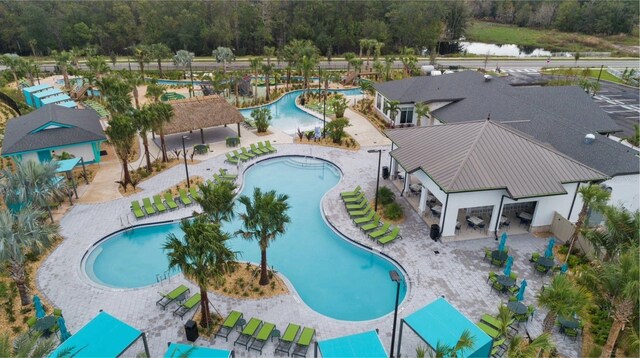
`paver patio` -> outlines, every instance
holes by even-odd
[[[62,218],[60,232],[66,239],[44,262],[37,274],[37,285],[52,304],[63,309],[66,321],[72,333],[89,321],[102,309],[124,321],[146,332],[152,357],[164,355],[168,342],[185,342],[184,321],[172,316],[170,308],[162,312],[155,304],[159,291],[167,291],[182,283],[197,291],[195,285],[178,275],[163,283],[137,289],[119,290],[103,287],[91,281],[81,267],[82,258],[97,240],[117,230],[136,224],[178,219],[190,215],[196,206],[188,207],[136,221],[129,208],[130,202],[159,193],[184,179],[184,166],[176,166],[140,184],[141,192],[128,197],[98,204],[77,204]],[[489,271],[494,270],[483,258],[483,247],[497,247],[497,242],[492,238],[442,244],[428,239],[429,229],[403,198],[398,199],[405,210],[406,220],[401,226],[403,239],[382,247],[374,244],[374,249],[391,257],[404,268],[409,287],[405,300],[401,303],[399,317],[405,317],[442,295],[470,319],[477,322],[483,313],[496,314],[498,304],[508,298],[492,291],[486,280]],[[383,343],[388,351],[390,345],[393,313],[371,321],[356,322],[340,321],[318,314],[304,304],[294,290],[291,294],[267,299],[251,300],[238,300],[210,293],[211,304],[224,316],[231,310],[242,311],[246,317],[257,317],[275,323],[281,331],[291,322],[314,327],[317,332],[316,340],[321,340],[378,328]],[[377,157],[363,150],[355,152],[332,148],[290,144],[279,144],[275,156],[290,155],[304,155],[328,159],[343,170],[343,178],[323,199],[322,208],[330,224],[344,235],[363,245],[372,246],[372,242],[352,224],[339,198],[339,192],[352,189],[360,183],[370,199],[374,196]],[[539,276],[528,262],[531,252],[544,252],[547,241],[528,234],[510,237],[507,244],[514,259],[512,271],[528,281],[524,304],[535,304],[535,295],[543,285],[549,283],[551,276]],[[224,162],[224,155],[209,153],[209,158],[189,167],[190,175],[210,178],[218,168],[223,167],[235,172],[236,168]],[[575,341],[564,338],[555,330],[554,337],[561,355],[569,357],[579,357],[581,336]],[[520,333],[534,337],[541,333],[542,321],[546,312],[537,309],[531,322],[521,326]],[[237,333],[233,333],[227,343],[221,338],[207,341],[199,338],[196,345],[232,349]],[[417,338],[404,335],[402,345],[402,355],[414,356],[416,346],[420,343]],[[271,356],[276,342],[267,344],[264,355]],[[237,356],[255,356],[242,348],[236,350]],[[389,161],[388,155],[383,152],[383,165]],[[241,171],[248,167],[248,163],[237,168]],[[380,185],[394,186],[383,180]],[[394,291],[380,294],[396,295]],[[131,355],[139,352],[126,352]]]

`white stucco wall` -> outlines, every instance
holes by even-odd
[[[55,154],[52,150],[52,154],[59,155],[65,152],[73,155],[77,158],[83,158],[85,162],[92,162],[96,159],[93,152],[92,145],[89,143],[85,144],[75,145],[74,146],[60,147],[55,149]],[[30,152],[22,155],[22,161],[29,161],[27,160],[39,161],[38,157],[37,152]]]
[[[640,209],[640,174],[617,176],[602,183],[605,185],[612,188],[610,202],[612,205],[622,206],[631,211],[635,211]]]

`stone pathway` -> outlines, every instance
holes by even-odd
[[[141,192],[128,197],[97,204],[77,204],[61,220],[61,233],[66,239],[44,262],[37,274],[37,285],[51,303],[62,309],[72,332],[77,331],[102,309],[146,332],[152,356],[160,356],[164,354],[168,342],[185,342],[184,321],[172,316],[170,308],[163,312],[155,304],[159,291],[167,291],[181,283],[197,290],[194,285],[178,275],[163,283],[137,289],[119,290],[103,287],[92,282],[85,274],[81,264],[84,255],[99,239],[117,230],[136,224],[178,219],[190,215],[195,207],[188,207],[136,221],[129,210],[130,201],[156,194],[184,179],[184,167],[176,166],[142,183]],[[498,244],[491,238],[444,244],[428,240],[428,228],[403,199],[398,199],[406,212],[406,220],[401,225],[403,239],[384,247],[375,245],[374,250],[389,256],[403,267],[409,285],[407,296],[400,306],[399,318],[405,317],[438,297],[443,296],[470,319],[475,322],[485,313],[495,314],[499,303],[505,301],[507,297],[493,293],[486,281],[488,273],[492,268],[483,259],[483,247],[494,247]],[[245,300],[232,299],[216,294],[210,294],[213,305],[224,316],[231,310],[239,310],[247,317],[257,317],[275,323],[282,331],[290,321],[316,328],[318,341],[377,328],[387,351],[390,345],[393,313],[374,320],[359,322],[340,321],[318,314],[303,303],[296,293],[267,299]],[[352,189],[361,184],[370,198],[374,195],[377,158],[364,150],[354,152],[333,148],[279,143],[277,154],[270,156],[295,155],[308,155],[330,160],[343,171],[343,179],[323,198],[322,207],[328,221],[335,229],[351,239],[368,247],[374,244],[351,223],[339,198],[339,192]],[[528,235],[512,236],[507,243],[514,258],[513,271],[529,282],[524,304],[535,304],[535,295],[550,278],[538,275],[528,261],[532,252],[543,252],[548,241]],[[224,166],[233,172],[246,170],[247,164],[237,167],[226,164],[220,151],[214,150],[204,161],[189,166],[190,174],[209,178],[214,170]],[[581,337],[576,341],[564,339],[555,331],[554,337],[561,355],[569,357],[578,357]],[[541,324],[546,312],[538,310],[529,324],[521,326],[520,331],[534,337],[541,333]],[[232,333],[228,343],[219,338],[211,340],[199,339],[195,344],[231,350],[238,333]],[[402,341],[402,355],[415,356],[415,347],[421,342],[406,331]],[[258,356],[239,347],[236,351],[237,356]],[[265,350],[265,356],[271,356],[276,343],[267,343]],[[136,355],[142,349],[137,345],[126,355]],[[388,154],[384,153],[383,163],[390,161]]]

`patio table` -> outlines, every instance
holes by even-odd
[[[411,184],[409,187],[411,192],[414,193],[419,193],[421,191],[422,187],[420,184]]]
[[[577,329],[580,325],[578,320],[571,318],[566,318],[559,316],[558,321],[562,327],[563,328]]]
[[[518,217],[525,220],[530,221],[532,220],[532,215],[530,213],[524,212],[520,212],[518,215]]]
[[[522,315],[527,313],[527,308],[522,302],[516,301],[512,301],[507,304],[508,309],[513,312],[513,313],[518,315]]]
[[[471,217],[470,217],[466,220],[468,221],[476,226],[477,226],[483,223],[484,222],[481,218],[474,216]]]
[[[501,275],[497,276],[497,282],[503,286],[503,291],[506,291],[506,289],[515,285],[516,281],[516,280],[508,276],[504,275]]]
[[[436,199],[433,195],[429,194],[427,196],[427,202],[435,202],[436,200]]]
[[[501,216],[500,219],[499,224],[501,225],[507,222],[508,220],[509,219],[505,216]]]
[[[38,319],[33,327],[34,330],[41,332],[46,335],[51,333],[50,330],[55,324],[56,322],[56,317],[52,315],[51,315]]]
[[[431,211],[437,214],[440,214],[442,209],[442,206],[438,205],[431,207]]]
[[[508,256],[507,252],[498,250],[494,250],[491,255],[493,260],[502,261],[502,262],[506,261],[506,260]]]
[[[549,257],[540,257],[537,262],[537,264],[542,266],[548,269],[553,267],[555,263],[553,258]]]

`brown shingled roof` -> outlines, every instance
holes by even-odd
[[[170,122],[164,125],[164,130],[165,134],[170,134],[184,132],[206,128],[243,122],[244,118],[237,109],[220,96],[214,95],[213,96],[195,97],[187,99],[177,100],[166,102],[174,108],[174,116]]]
[[[492,121],[482,121],[414,128],[389,130],[385,132],[398,148],[389,153],[410,173],[421,169],[447,193],[486,190],[505,189],[512,198],[520,198],[560,194],[567,193],[561,184],[565,183],[591,181],[607,179],[607,176],[529,138],[518,131]]]

